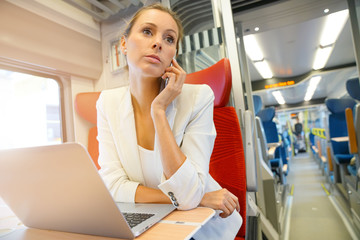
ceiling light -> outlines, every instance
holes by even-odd
[[[315,57],[313,65],[313,69],[316,70],[323,68],[327,62],[329,58],[333,48],[332,44],[331,46],[323,47],[320,46],[316,51]]]
[[[348,18],[349,13],[347,9],[341,11],[330,14],[326,17],[326,21],[320,39],[320,45],[316,52],[314,61],[313,65],[313,69],[316,70],[323,68],[327,62],[329,58],[332,51],[334,45]],[[325,8],[324,12],[327,10]]]
[[[244,36],[244,43],[246,51],[247,54],[252,61],[260,61],[264,59],[263,54],[260,48],[254,35],[246,35],[248,36]]]
[[[266,60],[264,60],[264,57],[262,52],[254,35],[248,35],[244,37],[244,44],[246,52],[248,56],[253,62],[257,70],[264,79],[272,78],[273,74]]]
[[[304,101],[308,101],[311,100],[312,97],[321,79],[321,76],[315,76],[311,78],[308,86],[307,91],[304,98]]]
[[[254,29],[256,32],[259,31],[259,27],[255,27]]]
[[[279,105],[280,104],[285,104],[285,101],[280,91],[273,91],[272,94],[275,98]]]
[[[254,64],[257,70],[264,79],[268,79],[273,77],[273,74],[266,60],[261,60],[263,61],[255,61]]]
[[[320,40],[320,45],[324,47],[335,43],[348,18],[349,13],[347,9],[341,11],[330,14],[326,16],[326,20],[325,25],[322,32]]]
[[[324,9],[324,13],[328,13],[329,11],[329,9]]]

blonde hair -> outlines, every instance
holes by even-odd
[[[127,25],[127,26],[123,34],[123,36],[128,37],[131,32],[132,28],[138,19],[144,11],[155,9],[169,14],[174,20],[176,22],[178,29],[178,38],[176,44],[176,49],[178,54],[179,44],[183,37],[183,27],[180,19],[176,13],[175,12],[159,3],[155,3],[148,6],[145,6],[139,9],[135,14]]]

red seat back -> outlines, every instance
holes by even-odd
[[[87,92],[83,93],[78,93],[75,99],[75,108],[77,113],[86,120],[96,125],[89,130],[88,141],[88,151],[91,157],[97,168],[97,169],[101,169],[98,163],[99,150],[98,149],[98,142],[96,138],[97,136],[97,126],[96,128],[97,121],[97,117],[96,102],[99,98],[100,92]]]
[[[212,89],[215,95],[214,106],[215,108],[222,107],[226,106],[229,100],[230,93],[232,84],[231,79],[231,74],[230,63],[228,59],[224,58],[215,64],[203,70],[193,73],[187,74],[186,78],[185,83],[194,84],[205,84],[209,85]]]
[[[240,213],[243,219],[243,224],[236,237],[244,238],[246,233],[246,174],[244,150],[239,122],[236,112],[235,107],[226,107],[229,99],[232,81],[231,74],[230,63],[228,59],[223,59],[214,65],[206,69],[194,73],[188,74],[185,83],[198,84],[208,84],[212,89],[215,95],[214,107],[214,123],[216,128],[217,134],[213,151],[210,161],[210,174],[222,187],[227,189],[238,197],[240,205]]]
[[[75,102],[75,108],[78,114],[86,120],[96,125],[97,121],[97,116],[96,103],[99,97],[100,93],[101,92],[83,92],[85,93],[80,93],[76,95]]]

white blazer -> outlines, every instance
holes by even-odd
[[[159,189],[171,199],[169,195],[174,195],[179,209],[190,209],[198,206],[205,192],[221,189],[220,185],[209,175],[209,161],[212,153],[216,132],[213,121],[213,105],[214,95],[210,87],[206,85],[196,85],[184,84],[181,94],[169,105],[166,111],[167,118],[178,145],[186,156],[185,162],[172,177],[166,180],[162,173]],[[126,202],[134,202],[136,189],[139,184],[144,184],[144,178],[142,172],[137,141],[134,116],[129,86],[108,90],[102,92],[97,103],[97,116],[99,151],[99,157],[98,161],[101,168],[100,172],[115,201]],[[159,149],[155,138],[154,150],[156,159],[160,159]]]
[[[214,96],[210,87],[206,85],[192,85],[184,84],[182,92],[167,108],[166,113],[167,118],[178,145],[187,158],[183,164],[172,177],[166,180],[163,174],[158,177],[162,180],[158,187],[164,194],[175,197],[179,209],[190,209],[198,206],[205,192],[215,191],[222,188],[209,174],[209,162],[212,152],[216,135],[215,127],[213,121],[213,104]],[[136,189],[139,184],[144,184],[144,179],[142,171],[136,134],[135,123],[130,91],[128,86],[102,92],[97,103],[97,116],[99,151],[99,157],[98,161],[101,167],[100,173],[115,200],[123,202],[134,202]],[[218,216],[219,212],[193,236],[197,240],[233,240],[242,224],[242,218],[238,212],[234,211],[228,218],[222,218]],[[159,149],[155,138],[154,150],[156,159],[160,159]]]

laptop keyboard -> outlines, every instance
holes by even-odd
[[[123,214],[130,227],[132,228],[146,220],[153,216],[154,216],[154,214],[140,213],[129,213],[123,212]]]

